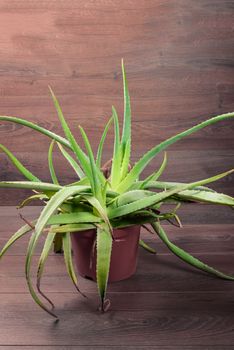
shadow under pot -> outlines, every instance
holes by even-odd
[[[123,280],[128,278],[134,274],[136,270],[140,232],[140,226],[138,225],[113,230],[113,234],[114,240],[113,239],[111,258],[109,276],[108,282],[111,282]],[[75,232],[71,234],[72,244],[74,259],[78,273],[83,277],[96,281],[96,230],[87,230],[80,232]]]

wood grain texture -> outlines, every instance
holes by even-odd
[[[225,350],[229,350],[233,349],[232,345],[222,345],[221,349],[219,345],[214,345],[210,346],[204,345],[193,346],[180,344],[182,345],[175,346],[177,345],[170,346],[158,345],[160,346],[155,345],[145,346],[137,345],[131,346],[131,345],[127,347],[128,350],[149,350],[147,349],[154,350],[190,350],[214,350],[220,349]],[[85,346],[87,345],[79,346],[76,345],[72,346],[58,346],[42,346],[47,350],[57,350],[58,348],[61,350],[74,350],[72,349],[81,350],[103,350],[101,349],[108,350],[126,350],[126,345],[113,345],[104,346],[106,345]],[[12,349],[17,350],[21,350],[25,348],[25,345],[19,346],[12,345],[14,346],[0,346],[0,350],[7,350]],[[35,345],[36,346],[27,346],[26,349],[29,350],[37,350],[43,347]]]
[[[34,1],[0,0],[0,114],[20,116],[60,133],[61,131],[46,85],[51,84],[57,94],[74,132],[78,138],[78,123],[85,127],[96,149],[103,127],[111,112],[111,105],[115,104],[121,116],[123,112],[123,105],[120,60],[124,56],[132,100],[133,120],[133,161],[139,158],[141,154],[162,140],[199,122],[210,116],[234,110],[234,71],[233,50],[234,42],[232,22],[234,18],[233,3],[229,0],[199,0],[195,2],[191,0],[143,1],[124,0],[120,2],[113,0],[80,1],[70,0]],[[171,180],[189,180],[212,175],[217,172],[233,167],[234,125],[230,120],[210,127],[170,148],[168,172],[164,175]],[[30,168],[44,178],[48,179],[46,156],[49,140],[42,136],[25,128],[7,123],[0,123],[0,141],[12,150]],[[1,168],[0,179],[18,179],[17,171],[10,165],[5,156],[1,154],[0,159]],[[1,190],[1,204],[15,205],[27,192]],[[217,185],[220,190],[233,194],[233,176]],[[58,171],[62,178],[69,181],[73,178],[68,167],[58,162]],[[106,160],[111,154],[111,144],[107,141],[105,153]],[[158,165],[158,159],[149,166],[148,173]],[[109,142],[113,135],[111,131]]]
[[[43,288],[55,303],[60,322],[56,324],[42,311],[34,303],[29,295],[24,278],[24,249],[27,241],[18,242],[1,261],[0,278],[0,350],[43,349],[56,350],[82,349],[91,350],[97,349],[112,350],[146,350],[150,349],[159,350],[233,350],[234,336],[233,296],[234,290],[234,283],[209,276],[186,265],[167,251],[157,239],[153,240],[151,235],[142,232],[143,237],[157,248],[158,254],[154,256],[140,249],[137,273],[128,280],[110,284],[108,288],[108,296],[111,300],[111,311],[101,315],[97,310],[98,300],[96,283],[79,277],[79,286],[87,294],[88,299],[82,298],[74,289],[66,274],[62,255],[52,254],[49,258],[42,284]],[[233,224],[225,225],[201,225],[185,225],[183,231],[169,226],[165,226],[171,239],[177,244],[208,263],[226,272],[233,272],[233,243],[234,235]],[[16,210],[11,207],[2,207],[0,211],[0,248],[21,220],[15,220]],[[31,218],[39,211],[39,207],[26,208],[27,218]]]

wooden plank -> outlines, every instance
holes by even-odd
[[[46,350],[57,350],[59,346],[59,350],[70,350],[74,349],[79,350],[100,350],[104,349],[111,350],[127,350],[125,349],[132,350],[148,350],[149,348],[147,344],[146,346],[142,345],[137,345],[137,344],[132,346],[130,345],[126,346],[116,345],[109,345],[107,346],[103,345],[99,346],[99,345],[90,346],[85,345],[79,346],[75,345],[62,346],[60,345],[56,346],[52,346],[43,345]],[[201,344],[197,346],[189,345],[184,345],[182,344],[178,346],[158,345],[160,346],[154,345],[150,345],[150,349],[153,350],[190,350],[217,350],[221,349],[219,344],[218,346],[214,345],[209,346]],[[25,345],[12,345],[7,346],[0,346],[0,350],[10,350],[8,349],[20,350],[25,348]],[[36,345],[34,346],[27,346],[27,350],[38,350],[42,345]],[[229,350],[233,349],[233,345],[221,345],[223,350]]]
[[[181,229],[175,227],[170,225],[164,225],[165,229],[170,239],[177,245],[189,252],[198,254],[205,253],[210,254],[214,253],[218,254],[223,253],[233,253],[234,241],[234,224],[226,225],[220,225],[186,225]],[[156,235],[152,235],[142,228],[140,237],[150,244],[157,252],[157,254],[170,254],[167,247],[165,245]],[[15,243],[8,251],[7,255],[11,256],[17,255],[21,255],[25,256],[30,236],[30,234],[28,234]],[[15,225],[17,227],[5,230],[0,229],[0,248],[3,247],[6,242],[17,229],[20,225]],[[38,243],[35,251],[35,255],[39,255],[43,246],[44,238]]]
[[[139,112],[139,121],[135,117],[136,113],[134,113],[132,124],[133,142],[133,150],[135,155],[142,153],[168,138],[220,113],[218,112],[204,113],[179,112],[173,115],[157,115],[154,106],[151,119],[141,112],[136,105],[133,109]],[[169,150],[186,150],[209,151],[216,150],[216,152],[224,150],[230,150],[233,146],[233,120],[227,120],[206,128],[198,132],[171,146]],[[18,152],[23,153],[27,152],[30,144],[30,152],[38,152],[38,144],[40,144],[41,150],[45,155],[48,150],[49,142],[48,138],[29,128],[18,125],[8,122],[1,122],[0,132],[1,142],[13,152]],[[65,104],[61,101],[66,118],[76,138],[82,143],[80,134],[77,128],[78,123],[83,126],[92,140],[92,146],[96,149],[102,133],[104,126],[107,122],[111,114],[110,107],[104,112],[97,111],[86,116],[81,112],[76,112],[75,115],[68,111]],[[17,113],[13,109],[8,111],[1,110],[1,114],[17,116],[33,122],[58,134],[63,135],[62,131],[52,106],[45,112],[40,112],[37,117],[35,112],[28,116],[27,113]],[[107,157],[111,153],[113,141],[113,131],[111,127],[105,146],[104,151]],[[197,103],[202,106],[202,101],[198,101]],[[115,102],[110,101],[110,105]],[[122,114],[119,113],[121,119]],[[88,105],[91,102],[87,101]]]
[[[233,224],[233,211],[225,206],[221,206],[204,204],[185,204],[179,209],[178,213],[183,224],[184,225],[205,225],[209,224],[212,225]],[[42,208],[43,207],[37,206],[29,206],[24,208],[19,211],[15,207],[9,206],[1,206],[0,215],[0,224],[1,222],[0,232],[5,232],[11,233],[17,230],[24,223],[19,216],[19,212],[24,215],[26,219],[33,219],[37,218]],[[163,209],[167,211],[168,206]],[[182,236],[183,235],[183,231],[181,231]]]
[[[174,151],[168,150],[168,165],[164,173],[161,178],[162,181],[167,181],[190,182],[207,178],[219,173],[232,169],[233,150],[205,151]],[[51,182],[48,167],[47,154],[39,152],[35,153],[23,152],[25,153],[15,153],[19,160],[29,169],[43,181]],[[58,153],[54,153],[54,159],[55,169],[61,184],[66,184],[77,180],[77,176],[67,163],[65,159]],[[27,190],[0,189],[2,198],[1,205],[18,205],[25,197],[29,196],[31,192]],[[0,154],[0,161],[2,165],[0,177],[0,181],[15,180],[24,180],[23,176],[18,171],[10,162],[4,154]],[[209,186],[216,190],[230,195],[234,195],[233,188],[233,174]],[[142,178],[149,175],[159,167],[162,160],[162,155],[158,155],[155,160],[151,162],[143,173]],[[140,158],[140,154],[132,157],[132,163]],[[111,153],[104,155],[104,160],[111,159]]]
[[[81,124],[86,128],[96,148],[105,121],[110,114],[111,105],[115,104],[121,115],[123,110],[120,58],[124,56],[128,75],[133,105],[133,139],[135,140],[134,155],[138,156],[164,139],[208,117],[234,109],[233,99],[234,89],[232,76],[233,68],[233,59],[230,47],[233,47],[232,25],[233,21],[232,6],[228,0],[221,2],[208,0],[188,3],[182,0],[174,7],[174,1],[161,2],[148,1],[146,6],[143,0],[138,1],[137,6],[133,0],[125,0],[118,4],[114,1],[100,1],[88,4],[83,0],[78,4],[73,0],[69,0],[65,3],[53,1],[37,4],[33,1],[8,1],[0,0],[0,20],[2,24],[0,35],[1,50],[0,57],[0,113],[22,116],[52,130],[61,132],[53,106],[48,94],[47,84],[51,84],[58,96],[68,119],[78,136],[77,123]],[[179,179],[183,173],[190,178],[192,173],[195,177],[204,173],[211,174],[213,170],[231,167],[233,143],[233,126],[231,122],[224,122],[205,130],[173,146],[172,157],[176,161],[168,167],[168,174],[177,173]],[[43,160],[46,156],[48,140],[22,127],[1,123],[0,130],[0,142],[5,144],[22,159],[29,152],[25,162],[41,175],[44,171],[48,179]],[[1,179],[17,176],[15,171],[11,169],[2,154],[0,158],[2,166]],[[16,199],[12,192],[3,191],[2,202],[16,205]],[[231,178],[226,184],[220,185],[220,190],[231,190],[233,183]],[[61,174],[69,180],[72,176],[66,167],[60,167]],[[181,167],[183,157],[191,159],[184,171]],[[109,157],[111,149],[107,142],[105,157]],[[197,156],[187,150],[198,151]],[[215,151],[220,152],[215,155],[209,153]],[[26,192],[18,196],[20,200]],[[38,156],[38,147],[42,153]]]
[[[145,291],[149,292],[156,291],[160,292],[170,290],[177,291],[198,291],[202,290],[207,291],[228,291],[233,290],[234,286],[233,282],[222,280],[206,274],[193,268],[181,261],[173,255],[163,254],[154,256],[142,250],[139,255],[137,273],[127,281],[117,282],[109,285],[109,292],[127,292],[136,291],[140,292]],[[1,268],[1,278],[0,293],[11,293],[16,290],[19,293],[25,293],[27,289],[24,273],[25,256],[5,256]],[[46,292],[66,292],[74,291],[74,288],[66,273],[63,256],[50,256],[47,261],[43,279],[43,287]],[[193,255],[221,271],[228,273],[234,273],[232,264],[233,258],[233,253],[228,253],[212,254],[202,253]],[[85,292],[90,291],[97,293],[96,283],[80,277],[79,282],[80,289]],[[35,276],[36,270],[36,258],[32,270],[32,275]],[[183,283],[186,279],[186,284]]]
[[[230,309],[232,305],[232,294],[198,294],[194,293],[190,294],[144,294],[135,293],[136,299],[131,300],[132,295],[123,295],[120,301],[118,297],[117,306],[113,300],[113,310],[103,314],[97,312],[91,302],[81,301],[72,295],[55,295],[59,305],[57,311],[61,319],[59,323],[55,324],[52,319],[34,305],[28,296],[21,295],[17,300],[14,295],[5,296],[5,306],[3,305],[4,313],[0,315],[1,335],[1,343],[7,345],[62,345],[66,346],[71,345],[84,346],[89,345],[131,346],[135,345],[142,346],[147,345],[150,349],[151,345],[168,345],[168,334],[170,334],[170,343],[176,346],[184,345],[210,346],[214,343],[221,348],[223,344],[227,346],[233,344],[233,313]],[[145,309],[138,308],[134,302],[144,303],[148,299]],[[121,300],[126,306],[121,306]]]
[[[125,0],[73,1],[0,0],[0,68],[0,114],[18,115],[61,133],[46,85],[52,85],[77,136],[77,123],[82,124],[91,136],[95,149],[105,122],[110,114],[110,108],[113,103],[122,116],[123,109],[120,67],[120,57],[124,57],[127,69],[132,100],[133,117],[134,161],[145,151],[164,139],[208,117],[234,109],[233,60],[233,3],[227,0],[172,1],[138,0]],[[24,279],[23,254],[27,242],[23,239],[1,263],[0,278],[1,305],[0,322],[0,350],[37,349],[102,349],[219,350],[233,349],[234,340],[233,323],[233,283],[216,279],[196,271],[167,253],[160,242],[156,241],[159,256],[152,256],[141,250],[136,275],[127,281],[110,285],[108,291],[112,301],[112,311],[103,315],[96,312],[97,298],[96,284],[80,278],[81,289],[89,293],[89,300],[85,301],[76,294],[66,275],[62,256],[50,256],[43,282],[44,288],[56,302],[61,320],[57,325],[35,305],[28,294]],[[187,206],[180,212],[185,226],[183,231],[167,226],[170,237],[177,243],[223,271],[231,271],[233,256],[233,214],[227,207],[199,206]],[[165,174],[168,180],[191,181],[233,167],[233,123],[229,121],[210,127],[176,145],[169,151],[170,163]],[[49,180],[46,159],[48,140],[22,127],[0,123],[0,142],[6,145],[36,173]],[[5,207],[0,210],[0,244],[22,222],[15,218],[17,212]],[[18,178],[17,173],[1,153],[0,157],[1,169],[0,180]],[[1,190],[1,203],[17,204],[26,192]],[[68,181],[74,179],[71,171],[61,163],[56,153],[55,159],[59,175]],[[233,195],[233,176],[217,183],[216,188]],[[35,215],[40,208],[30,208],[23,212],[29,218]],[[106,145],[105,158],[111,157],[110,143]],[[150,166],[149,172],[160,163],[159,159]],[[226,227],[215,224],[230,223]],[[191,226],[196,222],[198,227]]]
[[[207,178],[219,173],[232,169],[233,164],[232,163],[233,152],[230,147],[230,150],[204,151],[191,151],[176,151],[168,149],[167,152],[168,158],[168,165],[160,179],[163,181],[188,182]],[[13,152],[14,155],[30,170],[44,181],[51,182],[48,168],[47,153],[42,154],[37,152],[30,153],[28,152],[20,153]],[[53,157],[55,165],[55,169],[61,183],[68,183],[77,177],[74,171],[63,157],[58,153],[54,153]],[[2,169],[0,181],[9,180],[17,180],[24,179],[22,175],[14,167],[5,154],[1,153],[0,158]],[[140,177],[143,178],[148,175],[157,170],[161,164],[164,152],[160,152],[148,165]],[[141,158],[151,147],[146,150],[133,152],[131,159],[131,163],[133,164]],[[112,152],[104,152],[102,162],[103,164],[112,158]],[[228,180],[224,179],[217,183],[218,187],[225,187],[225,182],[232,182],[232,175],[229,175]],[[209,186],[216,186],[215,183]]]

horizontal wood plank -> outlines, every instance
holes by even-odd
[[[167,233],[171,240],[177,245],[183,249],[191,253],[201,254],[202,253],[210,254],[215,253],[234,252],[234,224],[224,225],[186,225],[181,229],[177,229],[173,226],[168,225],[164,226]],[[141,238],[157,251],[157,254],[170,254],[170,253],[165,245],[156,235],[153,236],[143,229],[141,231]],[[21,255],[25,256],[30,236],[29,234],[19,240],[8,250],[7,255]],[[7,241],[16,230],[10,230],[12,231],[0,232],[0,249]],[[45,236],[38,244],[35,251],[35,255],[39,255],[43,245]]]
[[[31,301],[29,297],[22,294],[17,302],[14,295],[10,294],[4,298],[5,302],[3,306],[4,318],[0,317],[1,333],[1,344],[15,345],[75,345],[81,346],[92,345],[105,345],[116,346],[145,345],[146,339],[149,348],[154,345],[168,345],[168,332],[170,336],[170,340],[175,346],[186,345],[212,345],[214,341],[216,346],[229,345],[233,342],[233,314],[229,311],[233,304],[232,294],[224,293],[214,294],[210,293],[196,294],[175,294],[138,294],[132,295],[121,295],[121,299],[125,306],[118,300],[115,306],[117,296],[113,295],[112,304],[113,309],[105,314],[96,311],[92,301],[81,301],[71,294],[55,295],[59,305],[57,311],[61,319],[56,325],[44,312],[39,310]],[[147,299],[145,307],[141,308]],[[29,328],[31,332],[24,332]],[[123,299],[127,299],[126,304]],[[132,311],[131,303],[134,307]]]
[[[137,273],[127,281],[117,282],[109,285],[109,291],[127,292],[136,291],[140,292],[145,291],[149,292],[154,291],[164,292],[169,290],[178,291],[198,291],[202,289],[206,291],[223,291],[232,290],[234,285],[232,282],[223,280],[210,276],[191,267],[186,264],[173,255],[163,255],[154,256],[146,252],[141,250],[138,262]],[[1,278],[0,293],[12,292],[16,288],[18,294],[27,291],[24,270],[25,256],[5,256],[3,265],[1,268]],[[61,292],[74,291],[74,288],[66,272],[63,256],[50,256],[47,261],[43,279],[43,287],[45,291]],[[203,253],[193,255],[221,271],[234,274],[232,262],[234,253],[209,254]],[[79,283],[81,290],[85,292],[90,291],[97,293],[96,283],[82,278],[80,278]],[[36,270],[36,262],[31,274],[35,276]],[[185,279],[188,282],[184,284]]]
[[[162,140],[211,116],[234,110],[233,59],[230,48],[234,44],[231,26],[233,21],[230,1],[214,2],[210,0],[191,2],[181,0],[178,4],[171,0],[166,2],[150,0],[146,6],[144,1],[125,0],[119,4],[114,1],[100,1],[88,3],[82,0],[77,4],[74,0],[43,2],[39,6],[33,1],[8,1],[0,0],[0,20],[2,27],[0,34],[1,49],[0,58],[0,114],[15,115],[26,118],[51,130],[62,133],[46,85],[51,84],[57,94],[74,132],[78,138],[78,123],[85,127],[96,149],[104,123],[110,115],[112,103],[116,106],[121,117],[123,113],[123,99],[120,63],[120,57],[125,58],[132,100],[133,122],[133,160]],[[190,173],[199,176],[205,171],[209,175],[215,169],[232,167],[230,150],[233,149],[233,122],[227,121],[208,128],[173,146],[171,154],[176,163],[171,162],[168,169],[168,174],[176,173],[180,179],[183,172],[190,178]],[[49,143],[47,139],[25,128],[7,123],[0,123],[0,142],[6,145],[37,172],[48,174],[44,161]],[[8,163],[1,154],[0,161],[2,165],[0,179],[15,178],[16,172],[8,167]],[[4,190],[3,199],[6,204],[16,204],[16,198]],[[111,133],[106,146],[105,155],[107,159],[111,154]],[[70,179],[67,168],[61,166],[60,171],[63,176]],[[232,178],[227,186],[219,186],[224,191],[233,186]],[[209,155],[216,150],[217,157]],[[186,150],[187,155],[179,153]],[[158,166],[156,162],[151,167]],[[185,160],[182,165],[180,159]]]
[[[115,105],[121,118],[123,114],[123,98],[120,59],[124,57],[131,95],[133,120],[133,162],[157,143],[211,116],[234,110],[233,57],[233,3],[229,0],[181,0],[177,1],[133,0],[64,1],[0,0],[0,115],[13,115],[25,118],[56,132],[63,134],[48,92],[48,83],[54,89],[75,135],[79,139],[78,124],[84,126],[96,150],[104,125],[111,113],[111,104]],[[158,250],[156,257],[140,249],[137,273],[128,280],[108,285],[108,295],[112,302],[110,311],[104,314],[97,312],[98,299],[96,283],[79,278],[80,288],[89,295],[87,301],[77,294],[67,276],[62,256],[52,254],[49,258],[42,284],[43,288],[55,302],[57,311],[61,319],[57,324],[34,304],[28,292],[24,276],[24,254],[27,243],[26,237],[17,243],[1,261],[0,272],[0,350],[70,349],[137,350],[230,350],[234,348],[233,283],[209,276],[186,265],[168,252],[162,243],[143,232],[142,236]],[[169,225],[165,226],[170,238],[177,244],[211,265],[225,272],[233,272],[233,211],[227,207],[203,205],[186,205],[179,212],[185,227],[180,230]],[[168,152],[169,163],[163,178],[172,181],[193,181],[233,168],[234,124],[231,120],[209,127],[171,147]],[[46,181],[50,179],[46,160],[49,140],[42,136],[18,125],[0,122],[0,142],[10,148],[29,169]],[[28,192],[1,189],[0,226],[0,246],[22,223],[16,210],[3,205],[16,205]],[[1,152],[0,157],[0,180],[21,179],[17,172]],[[56,150],[54,159],[58,174],[64,183],[75,178],[70,169],[62,162]],[[234,195],[233,175],[214,184],[215,189]],[[105,148],[104,159],[111,158],[113,133],[111,129]],[[41,211],[39,206],[23,210],[24,217],[31,219]],[[146,175],[159,166],[161,158],[157,157],[151,164]]]

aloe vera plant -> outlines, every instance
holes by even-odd
[[[0,181],[0,187],[7,188],[15,188],[30,189],[35,193],[24,200],[19,207],[23,207],[36,199],[40,199],[43,205],[40,215],[32,223],[28,222],[13,235],[1,250],[0,259],[16,241],[25,235],[31,234],[26,255],[25,274],[30,293],[37,304],[51,315],[57,317],[53,310],[54,305],[41,289],[41,279],[45,264],[55,239],[61,243],[63,250],[66,269],[76,289],[80,292],[72,258],[71,233],[81,234],[88,229],[96,229],[97,275],[97,282],[101,305],[101,309],[104,310],[113,239],[113,229],[138,224],[150,229],[158,236],[175,255],[194,267],[224,279],[234,280],[234,277],[218,271],[200,261],[183,250],[170,241],[161,225],[163,221],[176,222],[181,224],[176,210],[184,202],[199,202],[210,203],[234,207],[234,198],[230,196],[214,191],[206,185],[222,178],[232,173],[234,169],[218,174],[206,179],[199,179],[190,183],[167,182],[159,180],[167,164],[167,156],[165,152],[161,167],[145,179],[140,179],[141,173],[152,160],[169,146],[189,135],[217,122],[234,117],[234,113],[226,113],[207,120],[160,143],[147,152],[131,167],[131,108],[127,81],[123,61],[122,67],[124,98],[124,113],[122,130],[120,130],[119,120],[116,109],[112,106],[112,115],[103,132],[96,155],[95,156],[84,128],[80,127],[80,131],[85,147],[84,151],[73,135],[65,119],[58,101],[50,87],[50,91],[65,137],[60,136],[33,123],[20,118],[7,116],[0,116],[0,121],[17,123],[34,130],[50,138],[51,142],[48,153],[48,164],[51,176],[51,183],[44,182],[30,172],[5,146],[0,145],[1,151],[5,153],[18,170],[24,175],[26,181]],[[77,181],[64,186],[60,185],[53,164],[53,150],[56,145],[77,176]],[[112,122],[115,130],[113,153],[108,169],[104,169],[102,165],[102,156],[105,139]],[[32,258],[39,239],[44,239],[44,244],[38,263],[36,288],[33,284],[31,273]],[[175,203],[175,208],[169,212],[164,210],[164,205],[169,202]],[[142,240],[138,244],[151,253],[156,252]]]

